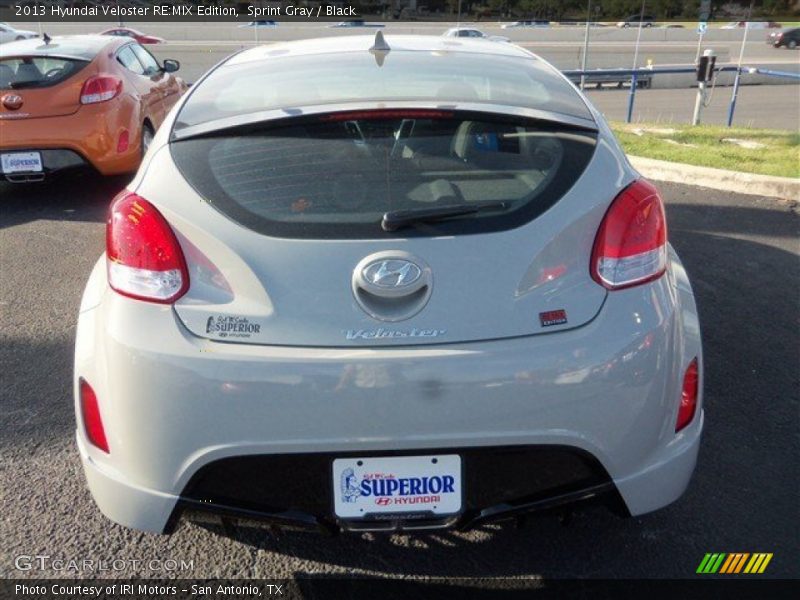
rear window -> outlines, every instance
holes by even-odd
[[[527,58],[460,52],[391,51],[381,61],[368,52],[346,52],[324,56],[308,55],[281,57],[224,65],[214,71],[194,89],[178,115],[175,130],[207,122],[261,111],[346,102],[411,101],[434,102],[438,104],[469,103],[485,103],[542,110],[593,121],[589,110],[571,84],[533,57]]]
[[[576,181],[590,160],[595,146],[595,133],[537,121],[499,119],[488,114],[417,111],[381,111],[360,113],[336,113],[283,125],[176,141],[170,145],[174,160],[185,177],[212,206],[244,226],[264,234],[279,237],[318,238],[345,238],[442,235],[503,230],[524,224],[554,204]],[[416,224],[396,232],[383,232],[380,223],[385,212],[499,203],[503,206],[439,222]]]
[[[48,87],[60,83],[84,68],[90,61],[51,57],[14,57],[0,60],[0,89],[23,89]]]

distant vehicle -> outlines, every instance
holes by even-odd
[[[278,22],[274,20],[256,20],[245,24],[239,25],[239,28],[274,28],[278,26]]]
[[[130,38],[136,40],[138,43],[147,45],[164,43],[165,39],[155,36],[145,34],[138,30],[126,27],[116,27],[102,31],[100,35],[112,36],[126,38]]]
[[[38,33],[32,31],[17,29],[8,23],[0,22],[0,43],[4,43],[19,40],[38,38]]]
[[[49,37],[46,43],[39,39],[10,42],[2,47],[0,58],[0,171],[6,180],[18,183],[40,181],[59,170],[90,165],[104,175],[122,174],[135,170],[167,113],[187,89],[187,84],[173,74],[180,66],[177,61],[167,59],[160,63],[133,38],[96,35]]]
[[[748,22],[744,21],[737,21],[728,23],[722,26],[721,29],[736,29],[740,28],[757,29],[780,28],[782,24],[771,21],[767,22],[763,21]]]
[[[617,23],[617,27],[623,28],[634,27],[639,27],[641,22],[641,27],[648,28],[653,27],[655,19],[652,16],[636,14],[628,17],[624,20]]]
[[[352,28],[361,27],[378,28],[382,28],[386,25],[379,23],[368,23],[363,20],[359,19],[352,20],[344,21],[330,25],[328,27],[335,28]]]
[[[517,21],[510,23],[504,24],[500,27],[503,29],[516,28],[546,28],[550,27],[550,21],[544,20],[524,20],[522,21]]]
[[[443,37],[466,38],[474,38],[472,39],[480,38],[492,41],[510,42],[510,38],[502,36],[491,36],[477,29],[458,27],[447,29],[447,31],[443,34]]]
[[[587,22],[575,19],[565,19],[558,21],[558,26],[578,26],[585,27]],[[604,27],[608,26],[607,24],[600,22],[593,21],[588,23],[590,27]]]
[[[784,31],[771,33],[767,38],[767,42],[777,48],[784,47],[791,49],[797,48],[800,43],[800,28],[795,28]]]

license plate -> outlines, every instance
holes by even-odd
[[[431,513],[435,515],[446,515],[460,512],[462,504],[461,471],[461,460],[459,455],[431,455],[425,456],[390,457],[371,457],[336,459],[333,463],[334,512],[340,518],[356,519],[395,513]]]
[[[8,153],[0,154],[0,161],[3,173],[8,174],[22,172],[42,172],[42,165],[41,154],[38,152],[18,152],[16,153]]]

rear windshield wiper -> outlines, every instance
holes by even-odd
[[[502,201],[487,203],[466,203],[432,207],[391,211],[384,214],[380,225],[384,231],[393,231],[417,223],[435,222],[455,218],[488,210],[508,210],[510,203]]]
[[[19,81],[11,82],[8,86],[12,89],[18,89],[33,88],[43,86],[48,84],[53,83],[45,80],[29,80],[27,81]]]

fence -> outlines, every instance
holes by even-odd
[[[636,93],[642,82],[646,82],[646,88],[653,77],[665,74],[696,73],[696,66],[675,66],[673,67],[647,67],[632,69],[615,69],[563,70],[562,73],[573,81],[603,82],[614,81],[618,82],[629,81],[630,85],[626,122],[631,123]],[[731,65],[724,65],[715,68],[712,79],[722,72],[736,72],[728,112],[727,127],[732,126],[741,75],[759,74],[771,77],[796,79],[800,83],[800,73],[789,72],[755,67]]]

